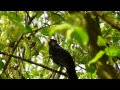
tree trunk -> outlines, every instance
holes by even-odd
[[[97,37],[100,36],[101,36],[101,32],[99,24],[99,19],[97,15],[93,12],[91,13],[93,14],[87,13],[85,14],[84,12],[84,17],[86,21],[86,29],[88,33],[89,37],[90,52],[90,54],[93,58],[100,50],[104,50],[106,48],[104,47],[99,47],[97,44]],[[120,79],[120,75],[119,71],[114,68],[113,66],[106,63],[108,60],[109,59],[107,55],[104,55],[100,60],[95,63],[97,71],[97,74],[99,78],[104,79]],[[93,17],[94,15],[94,19]]]

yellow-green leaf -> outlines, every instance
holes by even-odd
[[[53,26],[51,26],[50,33],[50,35],[53,35],[55,33],[61,31],[59,32],[64,32],[72,27],[70,26],[72,25],[65,23],[64,24]]]
[[[100,36],[98,36],[98,38],[97,42],[98,46],[106,46],[106,41]]]
[[[75,32],[74,33],[74,37],[81,45],[86,46],[89,40],[88,34],[87,34],[83,28],[75,26],[74,28]]]
[[[103,56],[105,52],[101,50],[102,51],[99,51],[95,57],[91,60],[88,62],[88,67],[92,64],[96,62]]]
[[[108,56],[115,56],[120,57],[120,47],[118,46],[113,46],[105,48],[105,51]]]

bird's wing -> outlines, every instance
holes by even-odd
[[[72,57],[69,53],[70,52],[68,52],[64,49],[59,46],[56,46],[55,49],[56,62],[57,62],[67,68],[75,67]]]

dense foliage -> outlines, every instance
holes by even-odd
[[[120,70],[119,68],[120,60],[120,12],[118,11],[1,11],[0,14],[0,78],[3,79],[7,78],[18,79],[66,79],[68,78],[66,74],[66,69],[61,67],[53,62],[50,57],[48,51],[49,47],[48,46],[48,42],[50,38],[56,39],[60,46],[65,49],[70,53],[74,60],[76,67],[76,73],[79,79],[120,79]]]

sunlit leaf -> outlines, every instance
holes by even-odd
[[[88,67],[92,64],[96,62],[103,56],[105,52],[101,50],[102,51],[99,51],[95,57],[91,60],[88,62]]]
[[[92,77],[93,79],[97,77],[97,75],[95,71],[93,74],[92,72]]]
[[[87,34],[83,28],[79,27],[75,27],[74,30],[75,30],[74,35],[74,37],[81,45],[86,46],[89,40],[88,34]]]
[[[50,33],[50,35],[52,35],[56,32],[64,32],[72,27],[70,26],[72,25],[66,23],[59,25],[51,26]]]
[[[10,13],[6,13],[6,14],[10,20],[17,24],[21,24],[22,19],[18,16],[17,16],[16,12],[8,12]]]
[[[74,31],[74,29],[72,28],[68,30],[67,29],[66,35],[66,37],[69,41],[71,38],[71,36]]]
[[[105,51],[108,56],[115,56],[120,57],[120,47],[116,46],[113,46],[105,48]]]
[[[97,42],[98,46],[106,46],[106,41],[100,36],[98,36],[98,38]]]
[[[35,27],[31,29],[34,31],[38,29],[38,28],[39,27]]]

